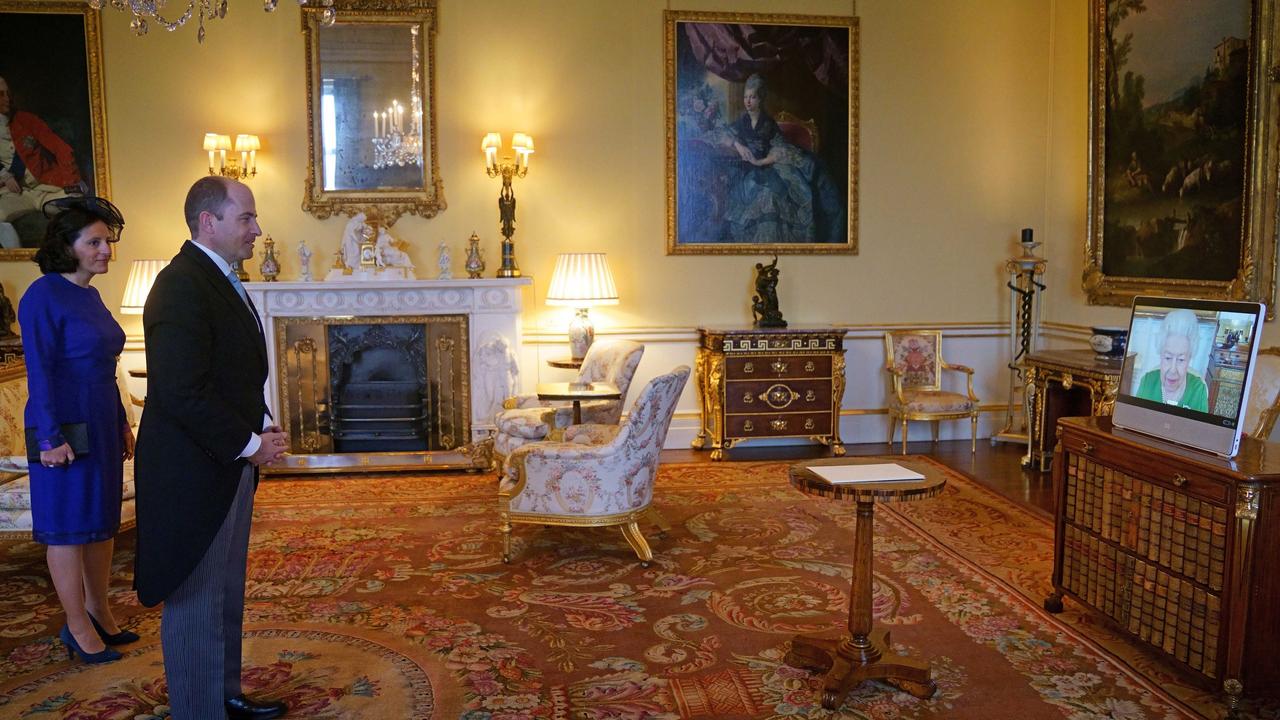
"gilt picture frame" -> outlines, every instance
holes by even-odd
[[[1126,305],[1138,294],[1262,301],[1273,317],[1276,292],[1277,128],[1277,71],[1273,69],[1276,32],[1275,0],[1216,0],[1188,5],[1167,0],[1090,0],[1090,116],[1088,223],[1082,284],[1090,305]]]
[[[859,25],[857,17],[675,11],[664,11],[667,254],[856,254],[858,247]]]
[[[339,20],[328,26],[322,20],[326,6],[315,4],[302,7],[301,18],[307,76],[308,160],[302,208],[317,218],[363,213],[389,227],[405,213],[431,219],[447,208],[437,140],[436,37],[439,18],[437,0],[332,0]],[[393,134],[388,131],[388,117],[393,102],[402,114]],[[376,137],[388,155],[380,156],[370,138]],[[379,122],[368,111],[369,107],[385,111]],[[394,150],[411,149],[406,155]]]
[[[0,61],[0,75],[8,85],[10,128],[15,144],[14,158],[0,158],[10,171],[17,169],[24,177],[13,181],[23,186],[20,194],[0,187],[0,260],[30,260],[43,233],[41,210],[33,205],[63,193],[111,196],[108,156],[101,34],[99,13],[84,3],[52,0],[0,0],[0,45],[6,48]]]

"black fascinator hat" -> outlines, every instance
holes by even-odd
[[[101,222],[111,229],[114,236],[113,242],[118,241],[125,223],[123,216],[116,206],[104,198],[93,196],[71,196],[50,200],[43,204],[42,211],[47,220],[45,235],[33,259],[40,267],[43,274],[74,272],[79,262],[72,252],[72,246],[85,228],[97,222]]]
[[[92,216],[114,230],[118,240],[125,223],[123,216],[119,209],[107,199],[95,196],[70,196],[46,201],[41,208],[45,216],[51,220],[55,219],[59,215],[70,210],[77,210]]]

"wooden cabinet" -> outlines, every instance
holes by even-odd
[[[838,329],[745,329],[734,330],[699,328],[699,343],[695,366],[696,381],[701,407],[701,427],[692,447],[699,449],[710,446],[713,460],[723,459],[723,453],[741,441],[756,438],[808,437],[830,445],[836,456],[845,454],[839,435],[840,402],[845,388],[844,369],[843,331]]]
[[[1053,474],[1056,509],[1054,592],[1045,602],[1046,610],[1061,611],[1064,594],[1105,615],[1122,630],[1190,672],[1206,686],[1225,688],[1233,707],[1242,694],[1280,694],[1280,663],[1274,662],[1273,650],[1280,641],[1280,447],[1245,437],[1240,454],[1231,461],[1111,428],[1110,417],[1064,418],[1058,425],[1059,446]]]

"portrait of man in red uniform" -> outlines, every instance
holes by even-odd
[[[0,46],[6,49],[0,57],[0,260],[28,259],[29,253],[15,251],[38,247],[49,221],[43,209],[48,201],[81,195],[110,194],[105,142],[105,103],[102,84],[100,28],[96,10],[69,3],[19,3],[20,10],[0,9]]]
[[[0,76],[0,115],[8,115],[10,132],[18,157],[37,181],[44,184],[65,187],[78,185],[81,179],[79,171],[75,164],[72,148],[41,119],[32,113],[10,110],[12,103],[6,80]]]
[[[36,114],[16,109],[7,78],[0,76],[0,223],[7,223],[10,228],[0,228],[0,242],[6,245],[32,246],[39,241],[46,219],[41,211],[43,204],[50,200],[84,192],[84,186],[72,147],[56,133]]]

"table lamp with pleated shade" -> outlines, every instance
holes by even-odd
[[[618,293],[604,253],[565,253],[558,256],[547,297],[547,304],[554,306],[568,306],[577,308],[577,312],[569,327],[569,334],[571,354],[574,360],[582,360],[594,339],[594,329],[587,313],[590,306],[619,304]]]
[[[137,259],[132,262],[123,298],[121,302],[121,314],[139,315],[143,313],[145,302],[155,280],[160,271],[169,264],[169,260],[155,259]]]

